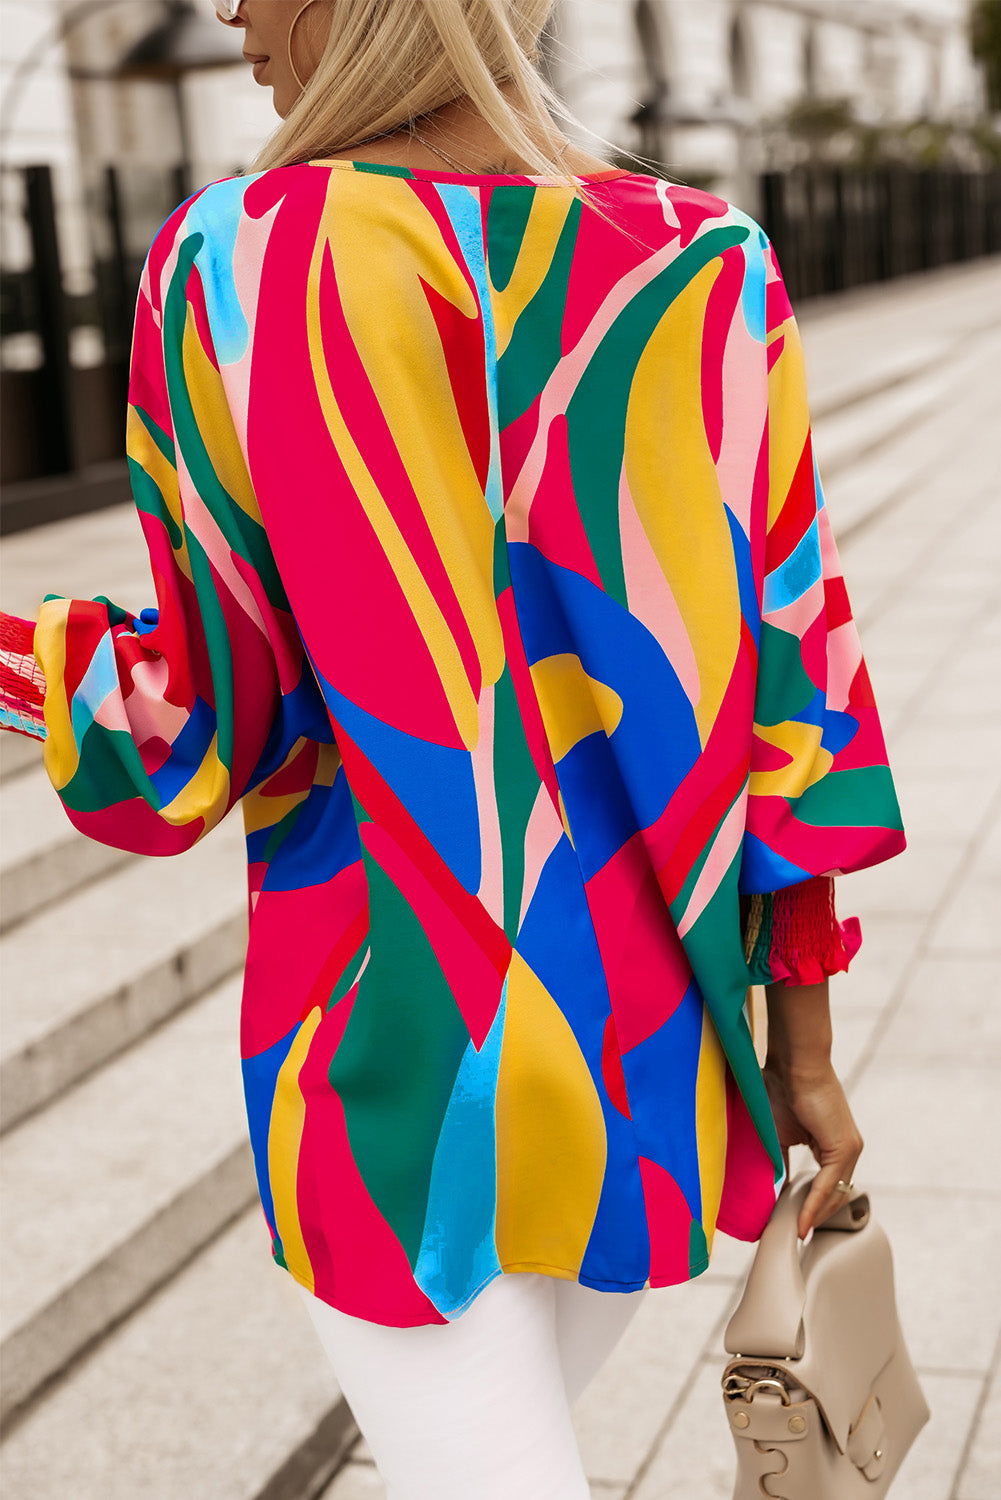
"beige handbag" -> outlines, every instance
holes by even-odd
[[[727,1327],[724,1342],[732,1358],[723,1375],[724,1407],[738,1455],[734,1500],[849,1500],[882,1498],[929,1413],[902,1336],[895,1303],[892,1259],[887,1236],[871,1217],[868,1197],[859,1191],[800,1248],[795,1227],[810,1184],[810,1177],[785,1185],[756,1251],[742,1299]]]

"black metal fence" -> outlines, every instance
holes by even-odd
[[[4,434],[0,480],[4,484],[0,531],[124,498],[124,399],[131,319],[144,252],[181,194],[176,174],[106,168],[94,175],[87,197],[93,265],[90,292],[66,296],[50,171],[46,165],[4,170],[4,209],[20,222],[21,261],[0,268],[0,417]],[[895,167],[869,171],[802,168],[762,178],[763,223],[772,240],[794,301],[1001,251],[1001,172],[915,171]],[[74,339],[87,331],[92,358],[74,359]],[[57,491],[52,476],[63,476]]]
[[[120,464],[123,458],[127,372],[133,310],[146,249],[179,197],[175,173],[109,167],[94,173],[86,192],[86,218],[90,251],[89,287],[81,291],[78,266],[73,292],[67,290],[51,169],[47,164],[3,169],[5,248],[16,247],[0,267],[0,394],[0,482],[4,487],[0,530],[10,530],[15,509],[25,516],[23,484],[60,475],[79,488],[100,468]]]
[[[763,225],[772,241],[792,300],[810,297],[1001,252],[1001,171],[914,170],[903,167],[886,167],[868,171],[805,167],[782,173],[766,173],[762,178]]]

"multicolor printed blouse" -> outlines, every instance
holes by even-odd
[[[784,1172],[750,1028],[748,983],[819,977],[847,965],[859,932],[834,918],[830,877],[887,859],[905,846],[896,797],[813,455],[800,339],[771,243],[751,217],[706,192],[620,171],[584,178],[585,198],[544,177],[476,177],[334,160],[215,183],[178,209],[155,240],[143,275],[135,331],[127,431],[132,485],[154,572],[157,605],[134,616],[111,602],[46,596],[36,623],[7,619],[6,723],[45,738],[45,767],[74,826],[102,842],[153,856],[187,850],[241,800],[249,855],[249,927],[241,1037],[249,1128],[274,1258],[319,1297],[353,1315],[399,1327],[452,1320],[496,1274],[531,1270],[616,1292],[680,1282],[706,1268],[715,1226],[744,1239],[760,1235]]]

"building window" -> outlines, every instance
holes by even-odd
[[[742,15],[736,15],[731,22],[729,45],[731,84],[733,95],[740,99],[750,99],[752,95],[752,82],[748,40],[746,32],[746,24]]]
[[[804,33],[803,46],[803,93],[806,98],[816,98],[819,91],[819,74],[817,39],[815,26],[809,25]]]
[[[661,29],[661,17],[650,0],[636,0],[634,15],[635,30],[638,46],[642,82],[639,106],[632,118],[632,123],[637,127],[640,139],[639,150],[643,156],[653,161],[663,161],[665,152],[664,129],[669,88],[666,70],[664,41]]]

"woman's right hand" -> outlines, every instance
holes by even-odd
[[[843,1087],[829,1060],[799,1068],[769,1056],[763,1069],[763,1076],[784,1157],[788,1167],[788,1151],[791,1145],[806,1144],[811,1149],[819,1168],[799,1216],[798,1232],[801,1239],[845,1204],[846,1195],[835,1186],[840,1179],[850,1183],[864,1143],[851,1112]]]

